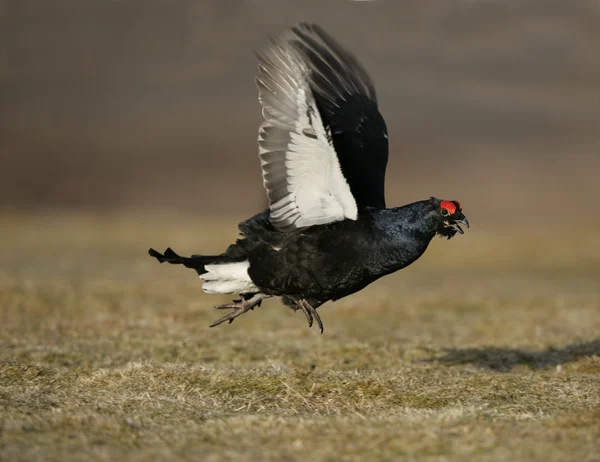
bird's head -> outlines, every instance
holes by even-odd
[[[437,234],[441,237],[449,239],[453,237],[458,233],[463,234],[464,232],[460,225],[463,225],[469,228],[469,222],[462,212],[462,208],[459,202],[455,200],[451,201],[433,199],[434,203],[434,214],[437,227]]]

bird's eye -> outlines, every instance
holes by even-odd
[[[450,214],[448,210],[444,208],[442,209],[441,210],[441,214],[444,216],[448,216]]]

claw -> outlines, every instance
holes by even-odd
[[[234,303],[230,303],[214,307],[217,309],[232,309],[232,311],[211,324],[210,327],[214,327],[226,321],[231,324],[235,318],[245,313],[250,310],[253,310],[254,307],[260,304],[263,299],[269,296],[262,294],[257,294],[252,297],[246,300],[242,300],[234,301]]]
[[[305,299],[300,299],[297,303],[299,309],[301,309],[306,316],[308,321],[309,329],[313,324],[313,318],[316,320],[322,334],[324,330],[323,324],[319,315],[314,307],[308,303]]]
[[[313,322],[313,318],[311,312],[306,308],[302,302],[301,300],[299,303],[298,301],[298,307],[305,315],[307,319],[309,328],[312,327]]]
[[[242,305],[239,303],[228,303],[230,304],[225,304],[213,307],[216,309],[222,310],[223,309],[235,309],[240,307]]]

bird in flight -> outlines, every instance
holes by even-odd
[[[260,305],[267,297],[279,297],[287,307],[304,312],[310,328],[315,320],[323,333],[323,324],[316,310],[327,301],[339,299],[359,291],[379,278],[408,266],[420,257],[436,235],[450,239],[470,225],[458,201],[431,198],[395,208],[386,208],[384,193],[385,174],[388,157],[388,136],[385,122],[379,111],[374,84],[358,60],[316,24],[301,23],[274,39],[264,53],[258,54],[258,74],[256,81],[264,120],[259,128],[258,146],[263,182],[269,201],[269,208],[239,224],[240,238],[219,255],[182,257],[169,248],[162,254],[151,248],[148,253],[162,263],[181,264],[196,271],[203,282],[204,292],[211,294],[237,294],[239,299],[215,308],[231,310],[210,326],[228,322]]]

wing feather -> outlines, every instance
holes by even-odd
[[[331,141],[338,155],[341,168],[359,209],[367,207],[385,208],[385,174],[388,157],[388,141],[386,124],[378,109],[377,98],[374,84],[365,70],[356,58],[339,44],[319,26],[314,24],[300,23],[292,29],[289,39],[296,49],[302,54],[307,65],[311,69],[310,82],[323,122],[331,131]]]
[[[270,202],[270,221],[278,229],[285,232],[304,227],[357,218],[357,206],[348,184],[342,173],[341,167],[329,133],[324,126],[309,80],[311,70],[300,53],[290,42],[287,36],[277,41],[259,58],[257,84],[264,121],[259,129],[258,144],[264,183]]]

